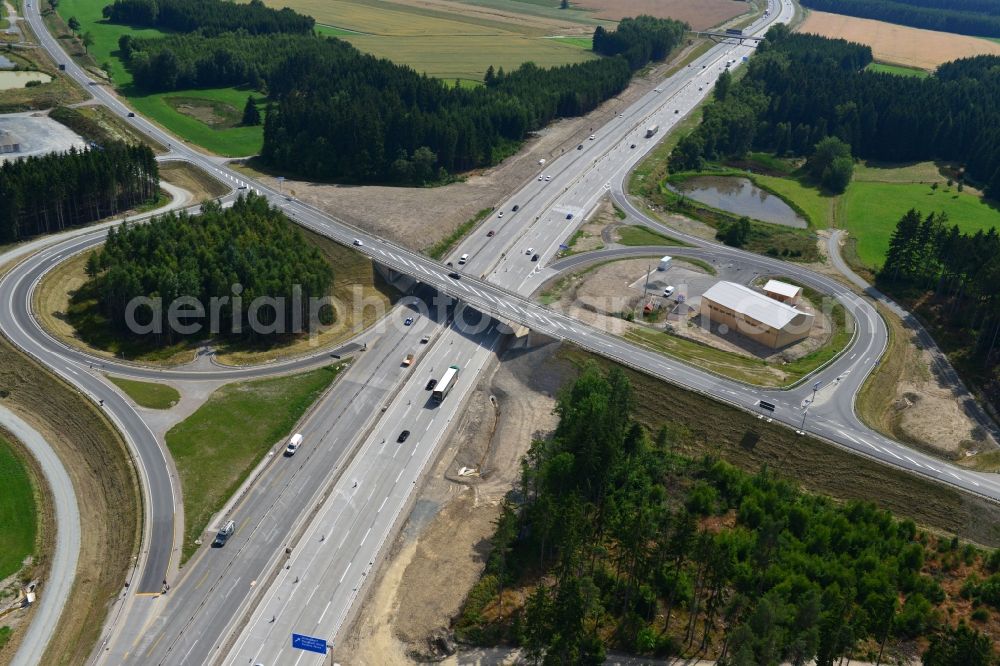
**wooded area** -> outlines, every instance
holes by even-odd
[[[252,194],[238,199],[232,207],[224,209],[216,202],[205,202],[200,215],[168,213],[140,226],[127,224],[109,230],[106,244],[88,258],[87,271],[92,280],[79,291],[98,298],[101,312],[119,334],[145,337],[165,345],[185,335],[169,327],[140,335],[128,328],[126,305],[138,297],[161,298],[163,311],[178,297],[194,297],[209,314],[212,298],[219,298],[218,334],[257,339],[310,330],[317,322],[310,320],[309,298],[327,296],[332,283],[332,270],[318,249],[306,241],[299,230],[278,209],[270,207],[265,197]],[[276,329],[269,333],[250,326],[249,314],[258,296],[282,299],[280,308],[264,307],[255,316],[262,326]],[[143,323],[150,321],[152,310],[142,305],[134,319]],[[209,325],[207,313],[203,318],[203,329]]]
[[[160,8],[156,0],[118,0],[107,12],[112,21],[171,28],[180,32],[161,39],[137,39],[125,35],[118,44],[137,87],[151,91],[246,85],[267,93],[272,104],[264,119],[264,144],[260,157],[271,166],[307,179],[420,184],[443,180],[451,173],[491,165],[512,153],[528,134],[557,118],[586,113],[627,87],[632,71],[666,55],[683,40],[684,23],[644,16],[625,20],[615,32],[595,31],[595,50],[613,56],[545,70],[527,62],[513,72],[489,68],[483,86],[471,89],[423,76],[407,67],[360,53],[345,41],[303,33],[297,20],[277,20],[275,11],[254,5],[234,5],[219,0],[191,5],[188,0],[171,0]],[[246,7],[258,20],[253,29],[241,29],[236,18]]]
[[[891,293],[910,298],[920,309],[919,314],[936,329],[934,334],[955,357],[964,375],[973,377],[973,384],[995,408],[1000,408],[1000,298],[1000,235],[995,228],[971,235],[961,233],[944,215],[932,213],[923,216],[916,210],[911,210],[901,218],[892,236],[884,265],[878,275],[879,285]],[[930,300],[919,297],[926,293],[934,295]]]
[[[679,433],[663,428],[653,440],[631,417],[634,397],[625,375],[617,369],[605,375],[590,366],[557,399],[558,425],[550,440],[534,442],[522,463],[521,482],[502,505],[484,577],[471,591],[455,627],[457,636],[485,645],[508,641],[523,647],[530,661],[548,664],[601,664],[608,648],[646,655],[700,657],[731,666],[768,666],[786,662],[830,666],[846,656],[885,663],[904,646],[910,655],[920,639],[933,638],[923,663],[935,666],[984,665],[992,662],[992,640],[945,612],[960,596],[952,579],[971,581],[965,594],[971,598],[981,583],[964,572],[968,566],[994,572],[1000,561],[954,539],[933,538],[867,502],[838,503],[805,493],[763,469],[753,477],[718,459],[689,460],[671,452]],[[982,606],[978,622],[991,614]]]
[[[748,64],[748,74],[722,98],[706,108],[702,125],[679,142],[671,157],[671,171],[698,170],[705,160],[743,157],[750,149],[773,151],[778,154],[810,155],[816,145],[830,135],[849,145],[855,157],[893,162],[921,161],[939,159],[963,164],[965,179],[983,185],[990,197],[1000,197],[1000,64],[998,56],[979,56],[943,64],[934,76],[923,79],[862,70],[872,60],[870,47],[808,35],[790,34],[785,26],[771,28],[757,55]]]
[[[871,19],[932,30],[977,36],[1000,37],[1000,3],[995,0],[802,0],[802,4],[811,9]]]
[[[288,8],[277,10],[266,7],[261,0],[252,0],[247,4],[233,2],[189,0],[116,0],[113,4],[106,6],[103,10],[103,16],[111,22],[137,27],[148,27],[185,33],[197,31],[206,35],[216,35],[226,32],[242,31],[249,34],[293,33],[310,35],[316,22],[312,17],[300,14]]]
[[[7,161],[0,165],[0,243],[19,241],[40,234],[56,232],[69,227],[96,221],[156,199],[159,185],[159,173],[153,152],[146,145],[130,145],[112,141],[101,147]]]

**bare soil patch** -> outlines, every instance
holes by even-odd
[[[955,399],[949,384],[943,383],[933,371],[931,352],[921,348],[918,339],[895,315],[880,307],[880,311],[890,330],[890,339],[886,355],[861,390],[857,404],[858,415],[870,426],[890,436],[946,458],[964,458],[976,454],[988,456],[998,450],[997,443],[970,418]],[[975,466],[976,458],[970,457],[968,462]]]
[[[508,350],[493,377],[484,379],[470,400],[461,422],[442,453],[390,555],[365,606],[333,657],[355,665],[411,664],[416,656],[429,655],[429,637],[447,632],[451,619],[459,611],[468,591],[479,578],[488,556],[500,499],[512,488],[519,473],[519,462],[533,439],[547,435],[556,425],[553,396],[573,369],[569,364],[551,360],[558,345],[552,344],[536,348]],[[478,468],[478,476],[457,477],[461,467]]]
[[[557,33],[561,35],[576,34],[592,34],[593,27],[576,22],[532,14],[521,13],[500,7],[475,4],[453,0],[394,0],[393,4],[401,5],[451,14],[461,20],[468,20],[496,22],[510,24],[512,29],[529,34]]]
[[[418,251],[436,244],[485,207],[495,207],[538,174],[538,159],[550,160],[582,143],[593,130],[617,116],[621,108],[631,103],[653,88],[671,67],[672,63],[661,63],[641,76],[637,76],[622,94],[609,100],[586,116],[560,120],[537,132],[518,153],[492,168],[468,173],[463,181],[436,188],[409,188],[328,184],[286,180],[282,187],[291,195],[340,219]],[[277,189],[278,185],[274,177],[244,164],[232,164]],[[675,58],[684,58],[684,52],[680,52]]]
[[[574,7],[593,11],[596,18],[616,21],[626,17],[632,17],[644,14],[660,18],[670,18],[685,22],[697,30],[713,27],[748,11],[749,4],[741,0],[700,0],[696,3],[689,0],[573,0]]]
[[[811,11],[806,19],[797,30],[801,32],[812,33],[831,38],[842,38],[871,46],[876,60],[881,62],[919,68],[931,71],[941,64],[960,58],[983,54],[1000,55],[1000,44],[986,39],[908,27],[885,22],[822,12]]]

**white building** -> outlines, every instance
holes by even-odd
[[[791,284],[772,279],[769,279],[764,288],[764,293],[771,298],[794,306],[798,304],[802,295],[802,288]]]
[[[719,325],[726,325],[729,329],[774,349],[787,346],[808,336],[814,322],[814,315],[797,309],[792,306],[773,299],[743,285],[720,280],[701,296],[700,312],[702,316]]]

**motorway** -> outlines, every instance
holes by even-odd
[[[435,334],[412,371],[394,369],[400,349],[413,346],[418,329],[390,331],[358,359],[302,427],[313,453],[273,461],[232,513],[240,528],[225,550],[199,552],[168,595],[154,598],[125,631],[115,632],[102,659],[106,663],[203,663],[210,661],[281,663],[291,660],[288,631],[325,636],[332,643],[356,607],[353,603],[412,498],[412,494],[462,401],[456,397],[435,408],[426,404],[425,380],[456,361],[463,366],[458,391],[466,392],[494,353],[500,334],[493,319],[465,331],[432,310],[417,318]],[[752,52],[752,48],[723,42],[596,131],[594,140],[546,165],[539,175],[500,208],[508,214],[473,233],[449,259],[471,255],[460,280],[452,279],[443,265],[349,226],[255,182],[250,184],[302,225],[348,245],[356,239],[376,262],[457,298],[498,320],[516,322],[749,411],[763,398],[778,405],[773,418],[797,429],[808,415],[805,429],[847,449],[982,495],[1000,499],[1000,486],[990,479],[919,454],[868,429],[853,414],[854,395],[885,346],[885,327],[867,302],[832,281],[822,287],[847,306],[860,326],[857,343],[825,371],[814,404],[810,385],[787,391],[766,391],[716,376],[632,344],[531,302],[529,295],[555,271],[540,269],[601,197],[610,192],[635,221],[657,226],[622,195],[624,176],[656,143],[643,138],[646,126],[659,123],[661,136],[705,97],[725,63]],[[84,242],[100,242],[100,232],[33,256],[0,284],[7,307],[0,314],[0,326],[20,347],[91,396],[104,398],[106,408],[137,453],[146,494],[149,529],[143,543],[150,560],[139,563],[143,591],[158,586],[171,551],[173,498],[162,450],[128,403],[82,367],[85,361],[38,331],[30,315],[30,290],[44,270]],[[43,26],[34,5],[26,16],[45,48],[102,103],[183,158],[228,183],[246,180],[214,159],[192,150],[141,117],[127,119],[128,107],[69,60]],[[756,261],[769,272],[813,282],[826,280],[800,268],[695,239],[704,252],[744,263]],[[109,371],[134,376],[148,371],[101,360]],[[784,2],[769,20],[789,21],[793,7]],[[415,433],[403,446],[390,445],[403,427]],[[276,569],[293,539],[297,544],[282,568]],[[543,257],[535,264],[524,251],[530,246]],[[299,655],[299,663],[319,663],[318,658]],[[496,227],[496,237],[487,240],[484,229]],[[260,368],[225,371],[255,374]],[[765,29],[761,21],[747,31]]]

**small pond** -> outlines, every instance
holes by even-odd
[[[686,181],[673,189],[699,202],[720,210],[757,220],[797,228],[806,228],[809,224],[781,199],[759,188],[749,179],[740,177],[698,176]]]
[[[51,81],[53,77],[48,74],[40,72],[24,71],[0,71],[0,90],[6,90],[25,87],[26,83],[33,80],[47,83]]]

